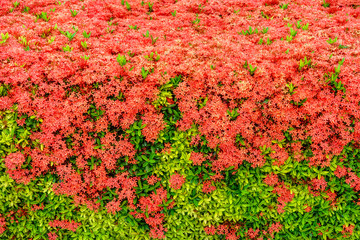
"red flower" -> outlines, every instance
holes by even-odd
[[[255,239],[258,234],[260,230],[258,228],[255,232],[251,227],[249,230],[248,228],[247,234],[249,238],[254,239]]]
[[[25,118],[21,118],[23,119],[17,119],[16,121],[19,126],[23,126],[25,123]]]
[[[77,228],[82,224],[80,223],[74,222],[70,222],[66,220],[52,220],[54,221],[50,221],[49,224],[50,227],[55,227],[53,228],[59,227],[63,229],[66,229],[75,232]]]
[[[143,122],[146,126],[141,130],[142,133],[145,137],[146,141],[153,142],[157,139],[159,132],[164,129],[165,125],[165,123],[163,120],[163,114],[161,113],[156,113],[156,112],[155,108],[151,105],[150,104],[147,108],[148,110],[142,118]]]
[[[284,225],[280,224],[280,222],[276,222],[278,223],[273,224],[275,223],[272,223],[268,230],[268,232],[273,238],[273,233],[275,232],[279,232],[283,226]]]
[[[327,182],[325,180],[323,176],[322,175],[321,179],[317,179],[317,178],[311,180],[312,185],[315,190],[317,190],[324,191],[327,186]]]
[[[194,165],[200,166],[202,163],[202,162],[206,161],[206,160],[202,153],[195,152],[191,152],[190,160],[192,161]]]
[[[279,4],[279,0],[265,0],[264,3],[264,4],[271,5],[275,5]]]
[[[6,222],[4,216],[3,218],[1,214],[0,216],[0,234],[2,234],[6,229]]]
[[[40,206],[35,205],[34,204],[31,208],[32,211],[43,210],[44,208],[43,202]]]
[[[334,173],[334,175],[338,177],[339,178],[343,177],[347,174],[347,170],[345,166],[342,167],[338,166],[337,166],[337,168]]]
[[[166,229],[161,225],[158,227],[157,227],[150,229],[150,237],[159,239],[164,239],[165,237],[165,236],[164,232],[168,230]]]
[[[28,184],[33,178],[34,177],[30,174],[30,170],[24,169],[19,169],[17,170],[8,170],[7,172],[11,178],[15,180],[17,183],[21,183]]]
[[[121,210],[121,209],[120,205],[121,201],[115,199],[111,201],[112,202],[107,203],[106,208],[108,212],[109,213],[116,214],[116,212]]]
[[[342,234],[344,234],[343,238],[344,237],[345,238],[351,236],[353,233],[353,231],[355,227],[355,225],[348,225],[350,226],[343,225],[343,229]]]
[[[19,169],[24,162],[25,162],[25,158],[23,154],[19,152],[15,152],[17,153],[10,153],[5,159],[5,166],[10,170],[12,170]]]
[[[180,189],[181,187],[185,182],[185,177],[179,174],[175,174],[171,175],[171,176],[169,180],[170,186],[171,187],[174,189]]]
[[[273,186],[277,184],[278,182],[278,176],[276,174],[270,173],[272,174],[267,175],[265,179],[264,178],[264,183],[265,183],[270,186]]]
[[[290,190],[285,187],[286,186],[281,185],[280,186],[276,186],[273,191],[273,193],[277,193],[279,195],[278,200],[278,201],[280,204],[278,206],[278,211],[279,213],[283,213],[284,212],[283,208],[284,208],[286,203],[292,201],[294,194],[291,194]]]
[[[49,235],[48,236],[49,240],[56,240],[58,236],[57,234],[51,232],[47,234]]]
[[[209,226],[211,227],[204,227],[204,232],[205,230],[206,234],[211,235],[215,235],[216,233],[216,228],[213,226]]]
[[[205,181],[203,185],[202,191],[205,193],[210,193],[216,190],[216,187],[212,185],[212,182],[210,181]]]
[[[148,177],[147,180],[149,184],[149,185],[153,185],[162,179],[156,177],[155,175],[152,175]]]

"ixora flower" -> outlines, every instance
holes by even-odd
[[[205,193],[210,193],[216,190],[216,187],[212,185],[212,181],[205,181],[203,185],[202,191]]]
[[[266,5],[275,5],[279,4],[279,0],[265,0],[264,3]]]
[[[174,173],[176,174],[171,175],[170,180],[169,178],[170,187],[176,190],[180,189],[181,187],[185,182],[185,177],[182,175],[178,174]]]
[[[59,227],[63,229],[66,229],[75,232],[78,227],[81,226],[81,223],[75,222],[71,222],[67,220],[54,220],[49,222],[49,226],[54,228]]]
[[[267,175],[265,179],[264,178],[264,183],[265,183],[270,186],[275,186],[278,182],[278,176],[276,174],[270,173],[272,174]]]
[[[192,152],[190,158],[190,159],[193,163],[195,165],[201,166],[202,162],[206,161],[206,159],[202,153],[194,152]]]
[[[49,235],[48,236],[49,240],[56,240],[58,236],[57,234],[51,232],[47,234]]]
[[[25,158],[23,154],[19,152],[15,152],[17,153],[10,153],[5,159],[5,166],[10,170],[12,170],[19,169],[24,162],[25,162]]]
[[[0,234],[2,234],[6,229],[6,222],[4,217],[0,214]]]

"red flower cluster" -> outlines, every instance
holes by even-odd
[[[274,187],[273,193],[279,194],[278,201],[280,204],[278,205],[278,209],[277,209],[279,213],[283,213],[284,212],[283,208],[285,207],[286,203],[291,201],[293,199],[294,195],[295,194],[291,194],[290,190],[286,188],[283,184],[280,183],[280,184]]]
[[[271,5],[275,5],[279,4],[279,0],[265,0],[264,3],[264,4]]]
[[[212,225],[209,227],[204,227],[204,231],[209,235],[213,235],[218,234],[225,235],[226,239],[229,240],[235,240],[239,239],[239,238],[236,234],[238,227],[239,226],[229,226],[231,225],[224,223],[226,224],[221,224],[216,227]]]
[[[142,133],[145,137],[146,141],[153,142],[157,139],[159,132],[164,129],[165,125],[165,124],[163,120],[163,114],[159,113],[157,113],[152,105],[149,105],[147,109],[150,111],[146,112],[142,118],[143,122],[143,124],[147,124],[146,125],[144,129],[142,129]]]
[[[57,234],[51,232],[47,234],[49,235],[48,236],[49,240],[56,240],[58,236]]]
[[[204,182],[203,185],[202,191],[205,193],[210,193],[216,190],[216,187],[212,185],[212,181],[207,180],[207,181]]]
[[[265,183],[270,186],[273,186],[277,184],[278,182],[278,176],[276,174],[272,173],[268,175],[267,175],[265,179],[264,178],[264,183]]]
[[[0,234],[2,234],[6,229],[6,222],[4,217],[0,215]]]
[[[343,177],[347,175],[347,171],[346,167],[342,166],[344,167],[337,166],[337,168],[334,173],[334,175],[338,177],[339,178]]]
[[[275,222],[277,223],[272,223],[268,229],[269,230],[264,230],[260,231],[260,229],[256,229],[254,232],[253,228],[249,228],[246,234],[250,239],[264,240],[263,239],[263,237],[257,237],[258,235],[262,233],[264,235],[262,236],[271,235],[269,236],[271,237],[266,239],[271,239],[274,237],[274,233],[277,232],[279,232],[283,226],[279,223],[281,222]]]
[[[163,226],[164,214],[158,212],[164,209],[158,205],[163,204],[163,201],[167,201],[167,192],[163,187],[157,189],[156,193],[152,192],[149,196],[140,198],[138,206],[143,213],[137,213],[137,217],[141,217],[144,218],[146,223],[151,227],[150,233],[151,237],[163,239],[165,237],[164,232],[168,231]]]
[[[208,227],[204,227],[204,232],[205,230],[206,234],[211,235],[215,235],[216,234],[216,230],[215,226],[211,225],[213,226]]]
[[[23,154],[21,152],[17,152],[15,153],[10,153],[5,159],[5,166],[10,170],[20,169],[22,164],[25,162],[25,158]]]
[[[121,202],[115,199],[113,200],[108,203],[107,202],[106,208],[108,212],[109,213],[116,214],[116,212],[121,210],[120,203],[121,205]]]
[[[278,223],[272,223],[268,230],[268,232],[271,236],[272,237],[274,236],[274,232],[278,232],[282,229],[283,225],[281,224],[279,223],[281,222],[276,222]]]
[[[43,202],[40,206],[36,205],[34,205],[31,207],[31,211],[43,210],[44,209],[44,205]]]
[[[165,232],[168,230],[166,229],[161,225],[160,226],[152,228],[151,230],[150,228],[150,237],[157,239],[164,239],[165,237]]]
[[[345,177],[345,182],[351,186],[355,191],[360,191],[360,179],[354,171],[353,173],[351,168],[342,167],[338,166],[335,172],[334,171],[335,176],[340,177],[338,178]]]
[[[180,189],[181,187],[185,182],[185,177],[179,174],[175,174],[171,175],[171,176],[169,180],[170,186],[171,187],[174,189]]]
[[[343,225],[343,229],[342,233],[344,238],[350,237],[352,234],[355,227],[355,225],[348,225],[350,226]]]
[[[351,168],[348,168],[348,175],[345,181],[348,184],[356,191],[360,191],[360,177],[359,177],[355,174],[357,173],[351,172]]]
[[[147,183],[148,181],[149,185],[155,185],[158,181],[162,180],[154,175],[152,175],[147,178]]]
[[[202,163],[202,162],[206,161],[206,160],[203,154],[201,153],[195,152],[191,152],[190,160],[192,161],[194,165],[200,166]]]
[[[251,239],[255,239],[258,234],[260,230],[258,229],[257,229],[254,231],[252,228],[248,229],[247,234],[247,236]]]
[[[54,221],[50,221],[49,224],[50,227],[55,227],[53,228],[59,227],[63,229],[66,229],[75,232],[77,228],[82,224],[80,223],[74,222],[70,222],[66,220],[52,220]]]
[[[321,191],[324,191],[327,186],[327,182],[326,182],[324,177],[322,175],[321,179],[315,178],[311,180],[312,185],[313,189]]]

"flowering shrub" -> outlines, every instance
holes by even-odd
[[[358,217],[360,213],[360,94],[359,3],[355,1],[321,1],[299,0],[286,2],[277,0],[185,1],[86,0],[61,2],[28,0],[18,1],[2,0],[0,4],[0,153],[0,239],[107,239],[325,239],[360,239]]]

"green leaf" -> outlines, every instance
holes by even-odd
[[[117,61],[120,65],[121,66],[125,66],[127,62],[126,57],[125,55],[120,55],[120,53],[117,57]]]
[[[131,6],[130,5],[127,1],[125,2],[126,8],[129,12],[131,10]]]

